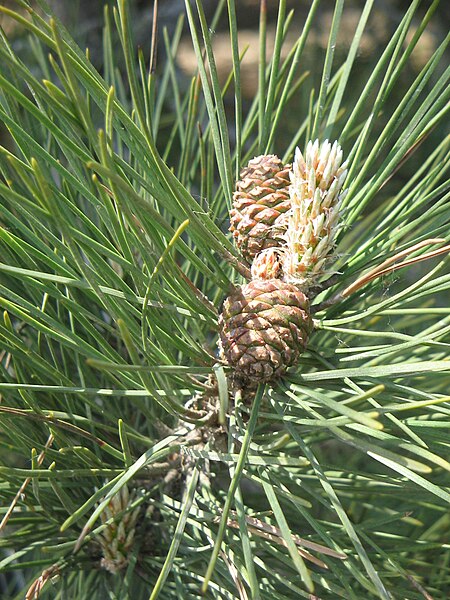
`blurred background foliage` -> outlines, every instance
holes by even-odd
[[[297,130],[299,118],[308,113],[310,98],[308,89],[320,87],[321,70],[313,67],[323,63],[334,9],[334,2],[328,0],[320,4],[302,58],[302,70],[308,71],[308,84],[302,93],[295,94],[289,104],[285,119],[280,123],[277,136],[278,146],[285,148]],[[347,89],[347,104],[353,106],[376,63],[379,53],[391,36],[410,4],[409,0],[377,0],[362,37],[352,77],[353,82],[361,82]],[[188,90],[192,76],[196,74],[197,62],[185,16],[184,0],[160,0],[158,8],[158,37],[157,70],[160,74],[166,68],[169,43],[178,28],[180,39],[175,59],[180,93]],[[91,61],[101,72],[103,54],[102,43],[105,6],[115,7],[115,0],[94,1],[90,0],[51,0],[47,3],[70,31],[79,45],[88,48]],[[244,115],[257,92],[259,47],[259,12],[260,0],[240,0],[236,4],[236,14],[239,27],[239,47],[246,50],[241,66],[243,109]],[[432,55],[450,28],[450,2],[441,2],[431,23],[420,39],[390,98],[390,103],[395,106],[399,105],[402,95]],[[154,4],[152,0],[129,0],[133,18],[133,33],[136,46],[142,48],[145,57],[150,53]],[[224,9],[214,29],[212,39],[219,79],[223,85],[232,71],[232,58],[227,15]],[[364,3],[362,0],[348,0],[336,43],[336,64],[342,63],[352,41]],[[283,46],[282,58],[286,58],[301,31],[311,3],[307,0],[287,0],[287,12],[294,10],[291,26]],[[22,58],[29,52],[26,39],[17,23],[0,15],[0,24],[9,35],[14,30],[15,41],[14,48]],[[269,60],[273,49],[279,0],[267,0],[267,57]],[[380,201],[398,191],[413,173],[414,164],[402,169],[398,177],[394,178],[379,197]],[[231,143],[233,138],[234,89],[231,83],[224,98],[225,108],[229,117]],[[166,102],[162,119],[169,138],[176,114],[175,106]],[[442,137],[439,131],[435,138],[431,132],[416,155],[426,157]],[[418,9],[406,42],[410,41],[414,31],[414,21],[418,23],[433,2],[426,0]],[[203,4],[208,21],[213,17],[218,5],[217,0],[205,0]],[[441,65],[429,80],[423,92],[424,98],[441,74],[445,61]],[[163,155],[166,139],[161,135],[158,140]],[[172,160],[176,161],[178,146],[173,143]],[[381,117],[377,122],[378,132],[383,129],[385,123]],[[119,68],[124,57],[118,52],[117,61]],[[30,53],[26,61],[29,65],[34,58]],[[4,4],[16,5],[10,0],[6,0]]]

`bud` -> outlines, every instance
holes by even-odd
[[[114,496],[106,507],[101,515],[101,519],[103,523],[113,519],[103,530],[99,538],[103,553],[103,557],[101,560],[101,566],[113,574],[117,573],[127,566],[129,553],[133,545],[136,521],[140,511],[139,507],[131,511],[125,512],[131,501],[130,495],[127,486],[123,486],[119,492]],[[121,513],[123,514],[118,518]]]
[[[263,251],[254,258],[251,269],[252,279],[262,279],[264,280],[281,278],[282,268],[280,261],[280,251],[274,248],[270,248]]]
[[[283,261],[284,280],[299,285],[305,290],[315,285],[321,277],[327,273],[327,266],[331,259],[340,225],[339,221],[341,204],[346,194],[342,189],[347,173],[347,162],[342,163],[343,153],[337,141],[332,145],[326,140],[321,146],[317,140],[308,143],[304,157],[297,147],[290,177],[291,179],[290,194],[291,206],[283,251],[284,256]]]

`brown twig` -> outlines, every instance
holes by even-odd
[[[101,447],[110,446],[107,442],[73,424],[61,420],[49,414],[36,414],[23,409],[19,409],[10,407],[0,406],[0,412],[16,416],[24,417],[35,421],[42,422],[48,425],[53,425],[69,431],[72,433],[82,436],[96,443]]]
[[[252,279],[251,269],[241,261],[235,257],[228,251],[223,248],[222,253],[223,258],[229,262],[234,269],[246,279],[249,281]]]
[[[387,178],[381,185],[380,188],[381,189],[388,183],[403,166],[411,157],[428,137],[432,132],[435,129],[436,125],[431,128],[414,143],[405,154],[391,174]]]
[[[40,576],[35,580],[29,588],[25,596],[25,600],[38,600],[40,593],[48,580],[60,574],[60,564],[55,564],[50,567],[44,570]]]
[[[312,307],[312,312],[316,313],[341,301],[353,294],[371,281],[383,275],[394,272],[401,268],[427,260],[438,256],[450,252],[450,244],[444,246],[438,249],[398,263],[396,262],[425,246],[434,245],[447,241],[442,238],[435,238],[425,240],[406,249],[391,257],[373,269],[361,276],[349,286],[332,297],[316,306]]]
[[[327,279],[327,280],[320,284],[309,289],[309,297],[311,301],[322,292],[338,283],[341,276],[340,273],[336,273]]]
[[[335,551],[325,546],[302,538],[296,535],[292,534],[292,539],[296,546],[301,556],[305,559],[322,568],[328,569],[328,566],[322,561],[305,550],[305,547],[325,555],[342,560],[347,559],[346,555]],[[283,537],[280,529],[274,526],[264,522],[254,517],[244,516],[249,528],[249,533],[265,539],[272,542],[280,545],[287,546],[286,542]],[[228,526],[239,530],[239,522],[231,518],[227,522]]]
[[[406,578],[410,581],[414,588],[418,590],[424,597],[427,600],[434,600],[432,596],[409,574],[406,574]]]
[[[240,573],[235,564],[226,554],[225,552],[221,550],[220,554],[224,562],[227,566],[231,577],[239,594],[240,600],[249,600],[249,596],[240,576]]]
[[[359,289],[367,283],[378,277],[388,273],[393,272],[408,265],[417,263],[450,251],[450,244],[439,249],[394,265],[399,260],[425,246],[433,245],[445,242],[447,240],[440,238],[425,240],[399,253],[388,259],[370,271],[359,278],[352,284],[345,289],[340,295],[345,298]]]

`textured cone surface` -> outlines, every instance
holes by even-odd
[[[233,207],[230,213],[230,228],[237,246],[246,259],[251,263],[254,257],[263,250],[272,247],[281,245],[283,236],[286,230],[288,220],[287,213],[291,205],[289,193],[290,179],[289,175],[290,165],[284,165],[279,158],[274,155],[262,155],[251,160],[246,168],[241,171],[241,178],[236,185],[236,190],[233,196]]]
[[[312,321],[309,311],[309,302],[305,295],[294,286],[279,279],[255,280],[239,288],[225,300],[222,314],[220,320],[222,350],[230,366],[234,368],[235,379],[247,385],[255,385],[273,380],[283,375],[287,368],[297,362],[299,356],[305,349],[312,327]]]

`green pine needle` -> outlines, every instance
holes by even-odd
[[[448,543],[450,490],[448,451],[450,343],[449,270],[450,178],[448,32],[440,28],[445,3],[413,1],[391,18],[372,0],[351,8],[342,1],[299,3],[293,12],[280,0],[271,19],[271,5],[263,0],[253,13],[255,47],[245,46],[241,2],[220,0],[213,15],[201,1],[188,2],[169,28],[153,26],[152,53],[139,38],[138,3],[121,0],[104,8],[100,50],[85,50],[79,27],[62,25],[43,0],[16,0],[0,7],[0,250],[0,595],[4,598],[158,598],[303,598],[441,598],[450,586]],[[227,229],[233,191],[241,170],[255,154],[274,153],[291,163],[296,145],[303,151],[306,139],[338,140],[349,163],[333,277],[312,298],[315,329],[305,353],[283,379],[253,394],[233,388],[230,369],[218,351],[219,316],[224,298],[250,275]],[[183,74],[179,58],[190,39],[196,68]],[[250,98],[246,78],[252,53],[255,85]],[[373,41],[381,18],[388,35]],[[219,54],[226,39],[227,61]]]

